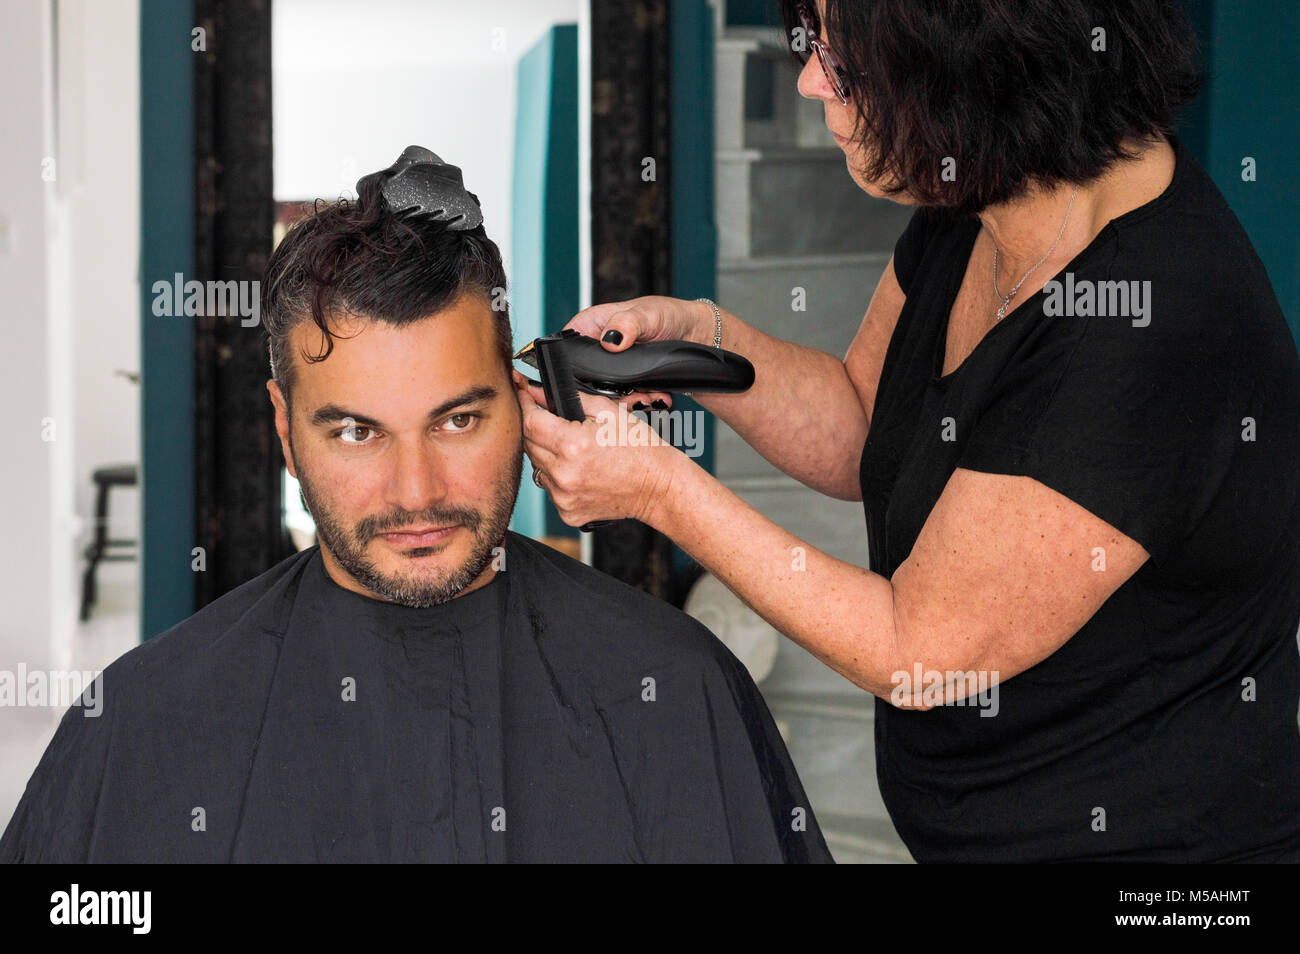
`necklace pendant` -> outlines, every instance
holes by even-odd
[[[1001,320],[1004,316],[1008,306],[1008,302],[1004,302],[998,309],[996,313],[996,320]]]

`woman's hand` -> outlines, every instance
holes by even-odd
[[[667,340],[687,340],[709,344],[713,342],[714,326],[712,310],[707,304],[662,296],[644,296],[635,299],[599,304],[580,311],[565,327],[599,340],[607,351],[620,352],[637,343]],[[657,400],[671,406],[673,396],[664,392],[635,392],[623,398],[623,402],[651,404]],[[605,335],[612,332],[614,340],[606,340]],[[703,336],[707,322],[707,340]]]
[[[708,343],[713,339],[712,309],[705,303],[688,301],[664,296],[645,296],[635,299],[599,304],[583,310],[576,314],[565,327],[572,328],[582,334],[600,339],[608,351],[622,351],[637,341],[690,340],[703,343],[701,336],[704,316],[708,318]],[[605,333],[612,330],[619,333],[621,340],[617,343],[603,340]]]
[[[586,418],[584,422],[568,421],[547,411],[524,380],[516,371],[514,382],[521,409],[525,449],[539,478],[566,524],[577,527],[594,520],[629,518],[652,524],[661,504],[667,499],[675,468],[686,455],[660,438],[657,432],[619,403],[596,395],[580,394]]]

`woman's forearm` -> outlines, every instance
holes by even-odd
[[[762,332],[722,309],[723,348],[744,355],[755,366],[755,384],[745,394],[702,394],[694,396],[698,403],[726,422],[752,447],[783,472],[829,496],[847,500],[860,500],[858,473],[859,453],[867,434],[868,419],[841,360],[829,354],[782,340]],[[707,312],[708,322],[700,325],[702,340],[713,341],[713,311],[703,302],[698,306]]]
[[[672,460],[669,485],[645,520],[670,538],[719,579],[772,626],[863,689],[888,700],[902,666],[891,582],[882,576],[833,558],[804,542],[760,514],[686,456],[678,454]]]

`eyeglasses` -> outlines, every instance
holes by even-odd
[[[807,3],[800,3],[796,9],[808,44],[816,52],[825,76],[835,91],[842,105],[847,105],[849,90],[844,78],[846,72],[827,46],[819,38],[819,34],[812,9]],[[807,63],[807,51],[795,50],[801,61]]]

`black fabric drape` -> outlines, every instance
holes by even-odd
[[[195,317],[195,449],[196,545],[205,548],[206,569],[196,573],[196,609],[270,568],[291,551],[282,527],[280,478],[283,463],[265,383],[269,375],[265,333],[259,325],[244,327],[239,314]],[[195,236],[195,277],[201,281],[259,282],[273,242],[274,216],[271,127],[271,0],[194,0],[194,23],[203,29],[204,50],[195,52],[194,89],[194,133],[196,197]]]
[[[591,126],[591,205],[594,303],[671,294],[670,113],[670,51],[668,0],[604,0],[591,4],[592,79]],[[621,520],[594,532],[593,564],[623,582],[669,599],[672,545],[666,537],[639,521]],[[654,181],[644,180],[645,158],[654,158]]]
[[[366,598],[332,582],[314,546],[107,667],[102,676],[104,707],[95,719],[70,706],[0,840],[0,863],[354,863],[427,862],[738,863],[831,861],[820,827],[771,714],[742,664],[699,622],[535,541],[511,532],[505,541],[506,569],[485,586],[444,606],[416,609]],[[207,826],[197,835],[189,824],[198,802]],[[346,701],[339,692],[340,679],[358,688]]]

